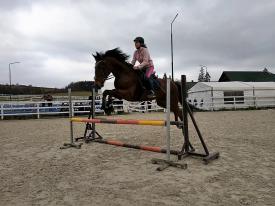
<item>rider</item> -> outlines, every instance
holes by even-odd
[[[151,78],[150,77],[151,75],[154,71],[154,67],[153,62],[151,58],[148,50],[147,47],[144,42],[144,38],[142,37],[136,37],[134,40],[136,49],[134,53],[133,58],[131,62],[132,65],[134,65],[133,68],[139,70],[143,71],[145,74],[145,79],[144,77],[145,85],[146,89],[149,90],[149,94],[146,96],[151,99],[156,97],[154,92],[153,89],[153,83]],[[137,60],[140,64],[138,66],[134,66]]]

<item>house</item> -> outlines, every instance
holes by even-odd
[[[264,107],[275,107],[275,82],[199,82],[188,91],[188,101],[196,107],[200,109],[208,110],[233,109],[255,107],[255,108]]]

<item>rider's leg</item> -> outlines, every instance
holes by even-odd
[[[149,92],[150,93],[146,96],[149,98],[155,98],[155,95],[153,86],[153,82],[151,78],[149,78],[145,77],[144,80],[144,84],[146,88]]]
[[[147,78],[150,78],[151,76],[154,72],[154,67],[152,66],[146,69],[146,73],[145,74]]]
[[[147,82],[148,86],[148,89],[150,93],[148,93],[150,94],[146,96],[149,98],[155,98],[155,95],[153,85],[153,81],[151,77],[151,76],[154,72],[154,67],[152,66],[146,69],[145,77],[148,83]]]
[[[148,78],[147,77],[147,71],[141,70],[142,71],[141,75],[142,75],[141,77],[143,86],[149,91],[149,95],[148,93],[147,98],[155,98],[155,94],[153,90],[153,84],[152,79]]]

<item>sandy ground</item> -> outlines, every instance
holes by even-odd
[[[188,170],[169,168],[161,172],[156,171],[156,165],[151,164],[151,158],[165,158],[164,154],[155,153],[95,143],[84,144],[81,149],[73,149],[59,150],[60,146],[69,139],[69,124],[67,119],[14,120],[0,121],[0,139],[1,143],[0,158],[0,205],[124,205],[201,205],[235,205],[275,205],[275,110],[263,110],[259,111],[245,111],[211,112],[196,113],[196,118],[210,151],[217,151],[221,152],[221,157],[205,166],[200,159],[188,158],[182,161],[188,164]],[[130,125],[102,125],[97,125],[97,130],[106,137],[132,143],[156,146],[165,146],[165,131],[163,127],[140,126]],[[164,113],[153,113],[151,114],[134,114],[119,116],[121,118],[136,119],[134,118],[157,119],[164,118]],[[180,148],[182,140],[181,132],[177,128],[172,128],[172,147],[176,149]],[[84,128],[82,123],[76,123],[75,128],[75,136],[81,136]],[[193,129],[190,124],[191,139],[195,147],[200,148]]]

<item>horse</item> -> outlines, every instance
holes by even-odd
[[[146,90],[143,86],[140,76],[139,71],[133,69],[133,65],[128,62],[129,56],[121,51],[119,48],[114,48],[116,49],[109,50],[104,53],[100,53],[96,52],[93,56],[96,62],[95,65],[95,75],[94,80],[95,86],[99,89],[103,87],[105,82],[111,73],[115,77],[114,84],[115,89],[111,90],[104,90],[102,97],[102,106],[105,111],[109,110],[106,106],[106,98],[108,95],[108,98],[114,97],[118,99],[124,99],[128,101],[150,101],[153,99],[148,99],[146,94]],[[171,81],[170,90],[171,103],[170,107],[172,112],[174,113],[175,121],[178,121],[178,117],[183,122],[182,112],[179,106],[179,101],[182,105],[181,89],[180,84],[176,84],[175,82]],[[155,91],[156,97],[156,101],[159,106],[165,108],[166,106],[166,79],[157,78],[156,80],[159,84],[159,88]]]

